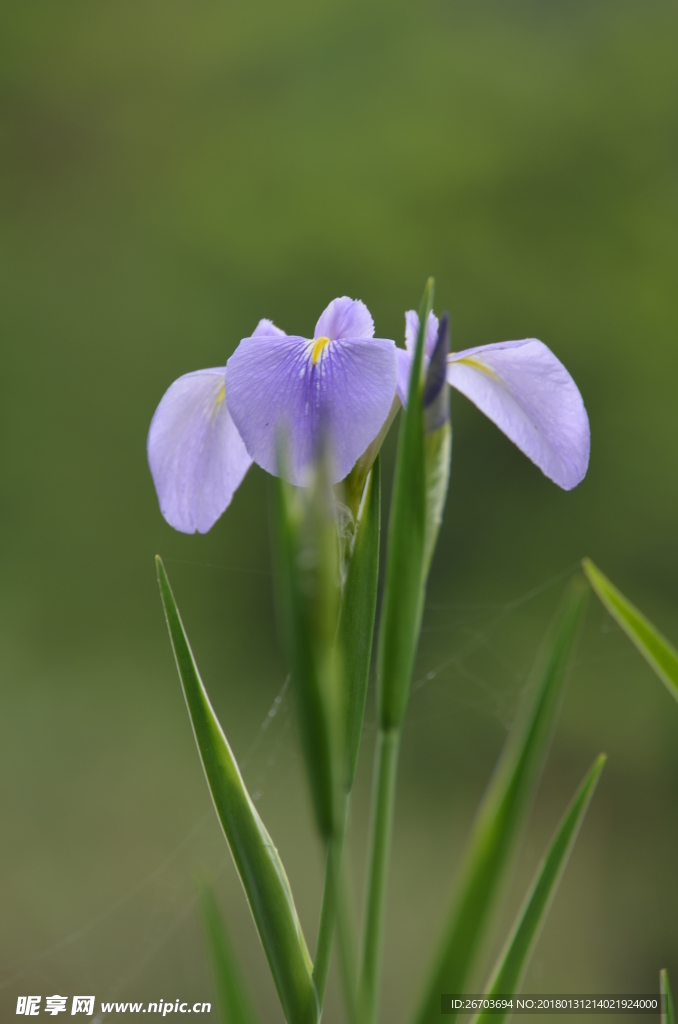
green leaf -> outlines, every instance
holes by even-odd
[[[607,757],[601,754],[596,760],[583,781],[563,817],[550,846],[539,868],[531,889],[526,898],[493,972],[491,980],[486,989],[488,995],[512,995],[518,991],[532,952],[554,897]],[[512,1014],[508,1009],[505,1013],[484,1012],[474,1017],[474,1024],[500,1024]]]
[[[248,793],[229,745],[212,708],[198,671],[161,559],[157,556],[156,561],[160,591],[177,666],[196,741],[214,804],[237,869],[289,1024],[316,1024],[318,1017],[317,999],[311,975],[312,966],[286,874],[278,853]]]
[[[672,995],[667,970],[663,968],[660,972],[660,993],[662,997],[663,1003],[661,1015],[661,1024],[675,1024],[675,1013]]]
[[[212,889],[204,882],[200,888],[200,900],[206,931],[222,1024],[257,1024],[257,1019],[242,977]]]
[[[283,632],[295,690],[300,733],[317,825],[322,836],[327,839],[336,830],[341,815],[339,791],[343,761],[341,750],[344,738],[340,735],[340,656],[335,643],[340,591],[339,553],[335,502],[329,482],[325,459],[320,458],[315,466],[311,487],[294,489],[281,478],[277,483],[279,500],[277,508],[278,594]]]
[[[400,429],[388,533],[385,581],[380,627],[377,676],[379,725],[385,731],[400,728],[408,701],[412,670],[419,637],[424,598],[426,535],[426,492],[422,373],[426,324],[433,302],[434,282],[429,278],[421,305],[419,331],[412,365],[407,408],[404,413]]]
[[[621,627],[662,681],[673,697],[678,701],[678,653],[672,645],[634,605],[630,603],[588,557],[581,564],[593,589],[605,607]]]
[[[506,875],[519,831],[525,819],[538,783],[560,704],[567,668],[579,630],[588,595],[583,579],[579,577],[572,582],[553,631],[543,646],[532,674],[533,684],[528,687],[522,699],[507,741],[477,814],[462,866],[456,895],[435,963],[416,1020],[418,1024],[427,1024],[439,1018],[441,993],[462,993],[487,928],[500,886]]]
[[[356,526],[356,531],[341,602],[338,631],[343,676],[342,695],[345,729],[346,788],[349,792],[353,784],[361,739],[370,665],[376,608],[378,579],[381,506],[381,483],[380,462],[377,458],[366,484]]]

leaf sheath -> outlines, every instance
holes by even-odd
[[[424,597],[424,567],[426,543],[426,483],[422,373],[426,324],[433,301],[433,283],[431,279],[426,287],[420,311],[419,332],[412,365],[407,407],[400,428],[388,534],[386,570],[378,649],[377,692],[379,726],[385,731],[399,728],[402,723],[409,695],[411,675],[419,637]]]
[[[343,679],[342,694],[345,728],[346,789],[350,791],[354,780],[362,731],[369,675],[376,609],[379,559],[381,500],[380,461],[378,457],[366,482],[361,511],[357,521],[355,541],[351,555],[341,604],[338,633]]]

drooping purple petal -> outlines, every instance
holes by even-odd
[[[463,393],[495,423],[547,476],[564,489],[572,489],[583,479],[589,463],[590,435],[588,418],[579,390],[565,367],[543,343],[534,338],[521,341],[505,342],[473,348],[450,355],[447,373],[449,383]]]
[[[186,374],[173,383],[163,397],[154,415],[149,431],[147,446],[148,460],[163,516],[175,529],[187,533],[206,533],[226,509],[252,462],[234,424],[226,404],[224,367]]]
[[[374,323],[372,317],[364,303],[359,300],[353,300],[345,296],[333,300],[321,315],[316,325],[314,333],[314,339],[326,337],[332,341],[351,339],[370,339],[374,337]]]
[[[292,484],[303,485],[306,468],[312,463],[324,431],[333,470],[333,483],[343,479],[377,434],[388,416],[396,389],[396,350],[393,342],[385,339],[344,338],[321,345],[297,336],[280,338],[245,338],[229,360],[226,369],[226,396],[231,415],[252,458],[268,472],[278,476],[278,445],[283,442],[287,463],[286,469]]]

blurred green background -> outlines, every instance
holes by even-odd
[[[304,335],[333,296],[349,294],[367,302],[381,336],[402,339],[404,310],[417,304],[427,275],[438,278],[437,310],[451,309],[454,348],[537,335],[559,355],[580,385],[592,422],[590,474],[572,494],[559,491],[460,395],[453,398],[454,446],[451,491],[433,573],[403,755],[387,933],[384,1020],[405,1020],[434,946],[472,816],[501,746],[534,654],[578,559],[588,553],[674,640],[678,639],[677,443],[678,12],[672,0],[332,0],[62,1],[7,0],[0,16],[1,573],[0,1004],[9,1020],[18,994],[90,994],[118,1000],[210,998],[211,985],[194,897],[197,876],[213,877],[264,1020],[282,1020],[245,901],[212,812],[173,664],[154,577],[153,555],[163,555],[208,688],[288,870],[312,945],[323,865],[313,832],[289,695],[267,717],[286,675],[274,630],[268,542],[268,481],[253,468],[224,518],[206,538],[176,535],[160,517],[145,458],[147,424],[165,388],[184,371],[221,364],[262,316]],[[500,920],[507,923],[572,791],[600,749],[610,759],[525,982],[532,991],[655,991],[659,967],[668,966],[678,988],[678,707],[593,600],[550,759]],[[373,715],[370,705],[351,836],[357,899],[361,890]],[[339,1020],[335,985],[325,1019]]]

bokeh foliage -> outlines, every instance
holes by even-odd
[[[164,555],[206,681],[252,790],[260,783],[267,824],[282,849],[304,920],[319,897],[321,858],[311,838],[293,731],[258,732],[283,679],[272,614],[266,482],[254,469],[221,524],[207,538],[178,537],[161,520],[144,460],[148,420],[165,387],[183,371],[222,363],[262,315],[304,334],[333,296],[345,293],[365,300],[382,336],[402,337],[404,309],[416,306],[426,276],[436,274],[438,310],[451,309],[453,348],[533,335],[548,343],[574,374],[591,414],[593,446],[590,475],[575,493],[560,493],[462,398],[452,395],[453,461],[450,496],[433,569],[410,722],[404,741],[386,965],[386,1011],[413,999],[472,815],[493,766],[524,677],[560,592],[556,584],[522,606],[509,603],[590,555],[675,643],[678,639],[676,328],[677,9],[669,0],[492,0],[224,2],[10,3],[0,14],[0,307],[2,311],[0,450],[2,687],[0,812],[3,823],[0,955],[10,987],[77,991],[86,979],[100,996],[204,995],[208,981],[197,916],[189,907],[196,869],[219,870],[224,851],[212,820],[187,835],[210,812],[169,653],[154,579],[153,554]],[[598,750],[608,750],[608,767],[531,968],[532,987],[654,988],[659,965],[678,973],[676,850],[678,793],[678,717],[672,700],[599,609],[593,607],[517,878],[527,880],[562,807]],[[230,866],[218,882],[266,1019],[275,1019],[275,998]]]

